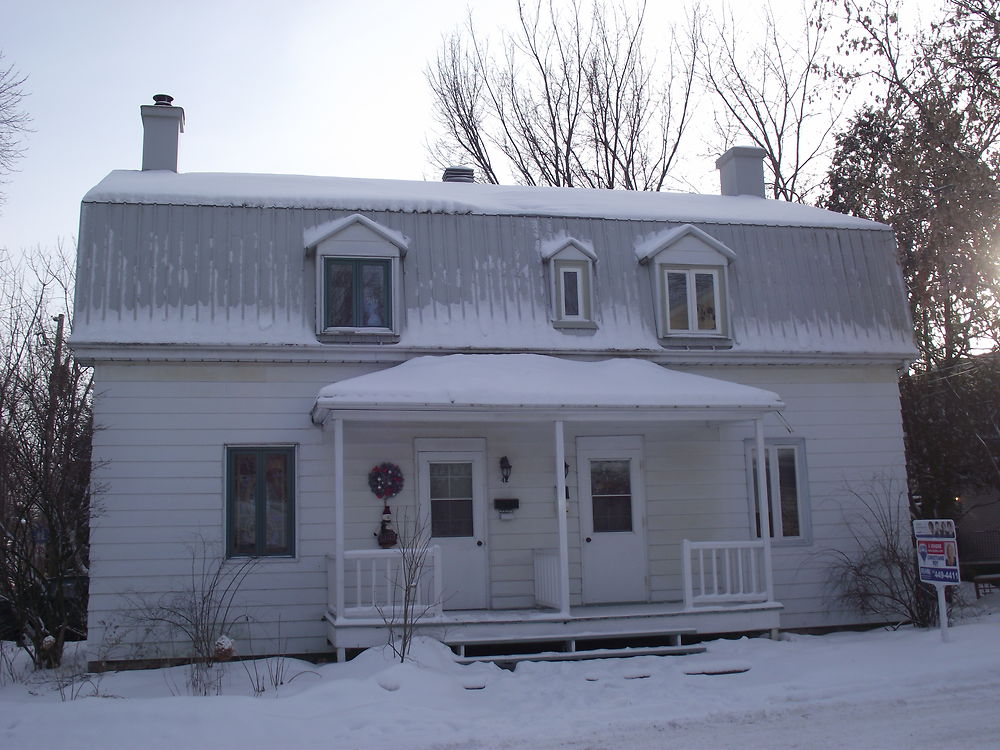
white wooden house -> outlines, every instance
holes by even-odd
[[[377,545],[383,505],[368,488],[371,467],[393,463],[403,475],[403,490],[389,501],[396,527],[410,537],[418,517],[432,545],[419,585],[422,631],[457,645],[521,639],[565,640],[684,632],[721,633],[839,625],[859,621],[829,598],[826,552],[851,543],[846,520],[856,510],[850,492],[879,476],[904,480],[897,374],[915,352],[891,228],[824,210],[764,199],[761,151],[737,147],[719,159],[723,196],[476,185],[467,170],[449,170],[442,182],[177,172],[177,143],[184,111],[165,102],[142,107],[145,135],[142,171],[114,171],[83,198],[73,344],[78,358],[95,366],[99,513],[93,524],[89,624],[95,645],[136,593],[154,597],[189,585],[192,545],[204,539],[228,559],[259,558],[238,599],[254,619],[253,649],[304,654],[383,643],[394,597],[399,549]],[[160,655],[153,645],[128,656]]]

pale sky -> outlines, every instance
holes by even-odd
[[[125,0],[33,0],[5,4],[0,42],[5,65],[12,65],[28,77],[26,105],[34,131],[26,136],[27,153],[2,188],[8,199],[0,208],[0,247],[15,251],[76,241],[81,197],[112,169],[139,169],[142,132],[138,108],[157,93],[170,93],[185,110],[187,128],[181,137],[179,170],[305,174],[440,180],[439,170],[430,164],[425,145],[432,133],[431,98],[423,73],[445,36],[463,23],[470,4],[479,28],[492,29],[514,22],[516,1],[472,2],[468,0],[176,0],[160,3]],[[651,1],[646,37],[656,39],[656,24],[682,13],[680,0]],[[703,159],[711,190],[717,185],[712,159]]]

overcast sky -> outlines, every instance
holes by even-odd
[[[186,131],[181,137],[179,171],[212,171],[307,174],[439,180],[438,170],[430,166],[425,145],[431,133],[430,98],[423,71],[440,47],[442,37],[463,23],[469,0],[175,0],[163,3],[111,0],[33,0],[5,4],[0,44],[5,61],[27,76],[25,107],[33,119],[25,156],[2,188],[8,199],[0,209],[0,246],[16,252],[37,246],[52,247],[60,240],[70,246],[77,235],[80,198],[112,169],[139,169],[142,133],[138,107],[157,93],[170,93],[186,113]],[[516,0],[471,3],[478,28],[494,29],[515,19]],[[652,0],[647,36],[654,39],[665,20],[682,14],[680,1]],[[714,165],[706,156],[703,171],[714,182]]]

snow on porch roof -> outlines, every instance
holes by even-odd
[[[622,417],[664,418],[666,412],[700,415],[704,418],[721,418],[724,411],[731,419],[736,411],[746,418],[784,407],[777,394],[757,388],[667,369],[651,362],[635,359],[610,359],[599,361],[577,361],[535,354],[458,354],[418,357],[391,368],[333,383],[321,389],[313,409],[313,421],[322,422],[332,412],[367,410],[388,413],[437,411],[451,413],[468,412],[579,412],[593,415],[606,411]]]

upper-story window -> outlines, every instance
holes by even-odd
[[[547,243],[541,248],[542,261],[549,266],[549,280],[551,300],[551,317],[556,328],[596,328],[594,309],[593,274],[596,255],[590,246],[575,239],[563,237]]]
[[[688,345],[700,343],[715,345],[731,343],[729,299],[728,292],[729,266],[736,256],[734,252],[698,228],[688,224],[647,238],[635,248],[639,262],[649,266],[654,290],[655,316],[658,335],[666,345],[673,343]]]
[[[406,240],[401,235],[362,216],[356,214],[306,231],[306,247],[316,251],[316,308],[317,332],[320,336],[342,341],[367,340],[372,337],[396,337],[400,329],[402,262],[406,249]]]
[[[663,265],[662,269],[666,310],[667,333],[693,333],[718,334],[722,333],[721,322],[721,278],[723,274],[719,268],[703,267],[688,268],[681,266]]]
[[[390,259],[335,257],[324,257],[323,276],[323,291],[324,330],[344,327],[359,328],[392,328],[392,263]]]

